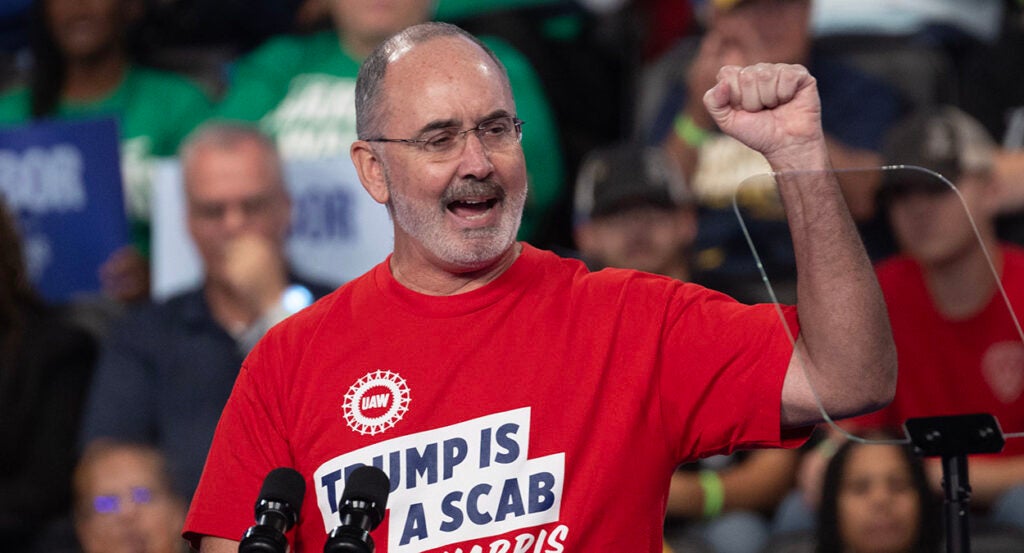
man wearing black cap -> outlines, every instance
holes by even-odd
[[[978,122],[956,108],[946,107],[913,116],[895,128],[884,150],[889,164],[912,165],[938,172],[950,180],[959,192],[931,174],[913,169],[890,170],[879,194],[902,253],[880,264],[876,271],[886,299],[900,363],[896,397],[889,407],[859,420],[866,425],[898,427],[908,418],[963,413],[993,413],[1006,433],[1024,430],[1024,339],[1015,325],[984,252],[978,245],[978,236],[991,257],[994,268],[1019,319],[1024,301],[1024,249],[997,241],[994,222],[995,208],[991,187],[995,144]],[[1024,442],[1010,438],[1000,456],[973,459],[970,468],[972,503],[989,509],[994,522],[1024,527]],[[977,237],[966,212],[970,211],[978,230]],[[939,466],[933,465],[934,482],[938,483]]]
[[[584,160],[578,176],[574,206],[575,240],[584,259],[597,267],[630,268],[668,276],[685,281],[693,280],[688,253],[697,231],[697,218],[692,196],[680,172],[660,149],[633,144],[621,144],[591,151]]]

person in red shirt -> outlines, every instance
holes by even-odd
[[[204,553],[237,551],[237,541],[253,520],[252,507],[264,476],[273,468],[290,465],[306,477],[308,490],[293,541],[295,551],[321,550],[328,531],[340,524],[337,504],[349,473],[361,465],[377,465],[391,478],[388,513],[373,537],[379,552],[446,551],[660,551],[668,483],[678,463],[741,448],[795,446],[822,417],[813,389],[830,412],[852,417],[887,404],[895,382],[895,359],[881,295],[836,181],[826,172],[788,174],[780,179],[799,258],[801,301],[797,307],[747,306],[700,286],[631,270],[587,271],[583,264],[515,241],[528,186],[516,105],[500,62],[475,37],[448,23],[427,23],[406,29],[378,46],[362,65],[356,89],[357,131],[351,154],[363,186],[393,216],[395,248],[388,260],[268,332],[245,361],[222,417],[183,534]],[[814,78],[801,66],[724,67],[705,104],[721,128],[764,154],[778,171],[829,166]]]
[[[992,413],[1005,433],[1024,432],[1024,340],[1009,308],[1019,319],[1024,301],[1024,249],[998,240],[994,220],[997,209],[991,190],[996,146],[980,123],[958,109],[948,106],[916,114],[895,128],[886,147],[889,163],[914,165],[937,171],[955,184],[956,191],[933,176],[909,168],[891,172],[883,187],[881,197],[902,253],[878,264],[877,273],[887,304],[899,358],[899,376],[895,399],[886,409],[853,421],[862,426],[900,428],[907,418],[973,413]],[[1002,454],[972,458],[969,466],[973,505],[991,509],[995,521],[1024,527],[1024,440],[1008,439]],[[939,467],[935,463],[929,466],[936,487],[940,477]],[[968,217],[968,210],[977,228],[977,237]],[[987,251],[995,268],[990,268]],[[1006,293],[1005,300],[996,282]]]

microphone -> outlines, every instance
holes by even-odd
[[[305,480],[301,474],[292,468],[281,467],[273,470],[266,476],[260,491],[255,507],[255,515],[257,524],[249,528],[244,534],[239,546],[239,553],[287,553],[288,545],[285,533],[297,523],[301,506],[305,492]]]
[[[332,530],[324,546],[324,553],[374,553],[375,547],[370,532],[378,526],[384,517],[390,486],[389,477],[381,470],[372,466],[363,466],[354,470],[347,480],[338,508],[341,525]]]

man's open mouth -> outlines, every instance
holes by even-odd
[[[496,198],[489,198],[487,199],[475,199],[457,200],[447,204],[447,209],[459,217],[469,218],[487,213],[492,208],[500,201]]]

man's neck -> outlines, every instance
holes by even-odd
[[[484,286],[499,277],[515,262],[522,250],[522,245],[516,242],[499,257],[482,268],[466,271],[439,266],[420,255],[402,252],[397,248],[391,259],[390,265],[391,273],[398,282],[410,290],[426,295],[439,296],[448,296],[466,293]]]
[[[996,290],[997,278],[993,273],[984,253],[980,247],[975,246],[963,255],[948,263],[925,267],[924,272],[929,293],[938,311],[950,319],[965,319],[978,313],[988,304]],[[1002,267],[1002,254],[996,241],[987,241],[986,248],[991,256],[997,275],[1001,275]]]

